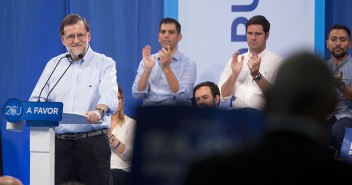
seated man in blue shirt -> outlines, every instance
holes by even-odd
[[[132,93],[135,98],[143,99],[143,105],[165,105],[186,104],[191,105],[191,102],[193,87],[196,80],[196,64],[189,57],[178,51],[178,43],[182,39],[180,23],[172,18],[163,18],[160,23],[160,31],[158,35],[158,39],[161,46],[161,50],[158,53],[151,55],[151,47],[148,45],[143,48],[143,58],[139,65],[136,77],[132,87]]]
[[[327,61],[327,65],[330,70],[331,74],[335,80],[338,101],[334,111],[328,116],[329,121],[332,128],[332,140],[331,145],[337,150],[338,156],[343,142],[345,127],[352,127],[352,90],[351,86],[352,82],[352,59],[348,51],[352,45],[351,37],[351,33],[349,28],[343,25],[335,25],[330,28],[328,38],[326,42],[328,48],[331,54],[331,58]]]

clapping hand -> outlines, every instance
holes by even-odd
[[[242,54],[241,59],[242,60],[238,61],[239,51],[238,51],[234,52],[234,53],[232,57],[231,64],[232,73],[236,75],[240,75],[239,74],[242,68],[243,64],[244,57]]]
[[[250,75],[253,76],[257,75],[259,74],[259,70],[261,62],[261,57],[257,56],[259,57],[253,56],[254,57],[250,56],[250,60],[249,58],[247,65],[250,71]]]
[[[161,62],[162,68],[169,68],[172,60],[171,51],[170,46],[167,46],[167,48],[163,48],[159,51],[158,56],[159,57]]]
[[[335,76],[333,76],[333,78],[335,85],[337,85],[342,82],[342,79],[343,75],[342,71],[338,71],[340,72]]]
[[[144,47],[143,50],[142,54],[143,58],[144,66],[145,64],[145,69],[151,70],[152,69],[154,65],[156,60],[156,56],[152,58],[150,57],[151,55],[151,47],[148,45]]]

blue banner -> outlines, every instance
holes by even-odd
[[[32,102],[22,101],[22,102],[15,98],[10,98],[12,99],[7,100],[4,105],[2,109],[2,113],[5,119],[9,122],[16,122],[20,120],[26,120],[28,125],[32,126],[36,126],[36,122],[41,126],[45,125],[50,126],[57,126],[59,121],[61,121],[62,117],[63,103],[59,102]]]
[[[340,158],[349,162],[352,163],[352,128],[345,128],[345,135],[343,141],[342,148],[341,146]]]

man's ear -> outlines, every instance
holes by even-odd
[[[267,32],[266,35],[266,41],[268,39],[270,34],[269,33],[271,32]]]
[[[178,40],[177,38],[178,42],[180,42],[182,38],[182,34],[178,34]]]
[[[66,46],[64,38],[64,36],[60,35],[61,39],[63,45]]]
[[[220,97],[221,96],[217,95],[215,97],[215,102],[218,106],[220,102]]]

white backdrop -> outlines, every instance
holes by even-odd
[[[234,51],[247,47],[247,42],[231,42],[231,29],[232,23],[236,18],[243,17],[247,19],[255,15],[263,15],[268,19],[271,24],[270,35],[267,44],[267,48],[276,53],[284,57],[297,50],[305,49],[314,51],[314,26],[315,0],[178,0],[178,19],[181,24],[183,38],[179,45],[180,51],[186,54],[197,63],[197,78],[196,85],[200,82],[209,80],[218,83],[220,75],[226,63]],[[231,5],[242,5],[247,6],[257,1],[259,3],[252,10],[244,12],[232,12]],[[245,35],[245,25],[237,27],[238,34]]]

